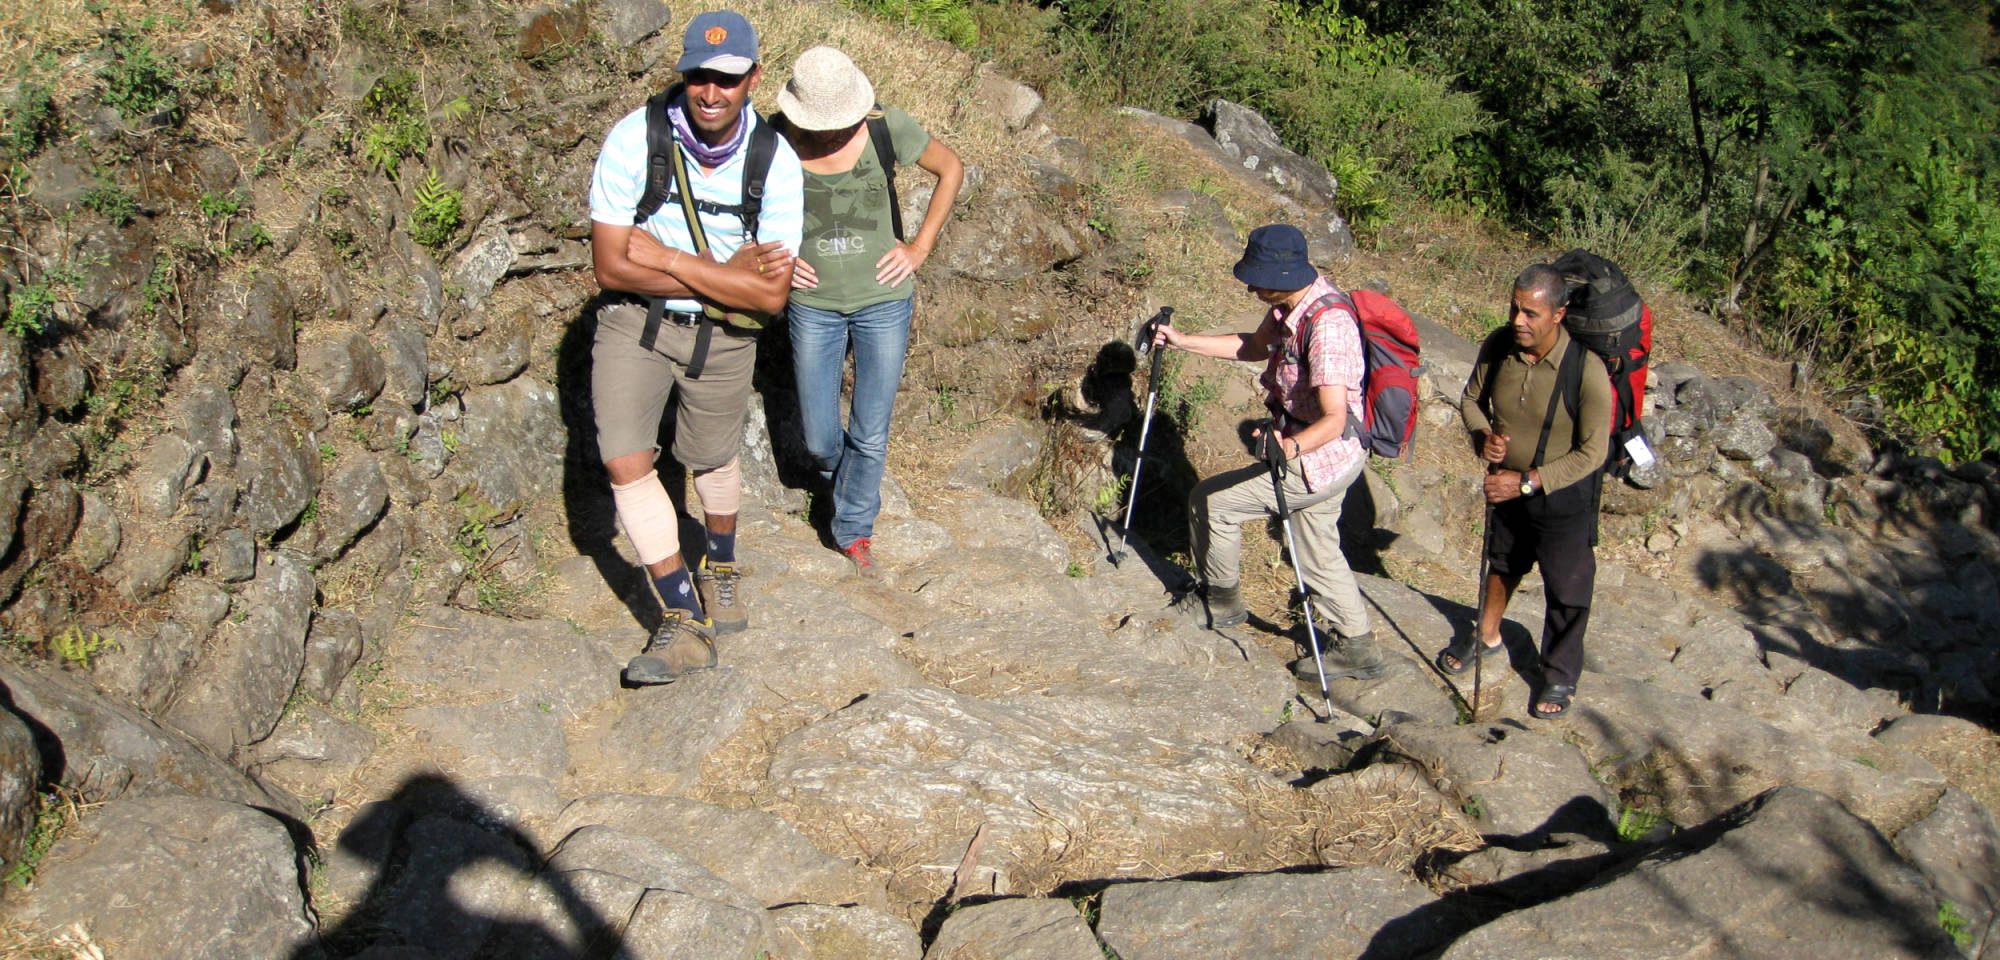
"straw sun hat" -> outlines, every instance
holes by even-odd
[[[816,46],[802,53],[794,64],[792,75],[777,96],[777,101],[787,120],[797,127],[807,130],[840,130],[861,122],[874,104],[875,96],[872,84],[846,54],[831,46]]]

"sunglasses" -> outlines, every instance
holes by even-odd
[[[726,89],[734,89],[748,79],[749,73],[735,75],[707,69],[697,69],[683,74],[684,83],[689,86],[714,86]]]

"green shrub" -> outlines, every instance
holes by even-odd
[[[36,283],[16,286],[9,293],[7,317],[0,324],[6,334],[22,339],[42,332],[51,318],[57,295],[50,282],[45,279]]]
[[[235,215],[241,208],[240,201],[232,195],[207,192],[197,202],[197,206],[204,216],[211,220],[225,220]]]
[[[128,225],[135,219],[139,209],[138,202],[132,195],[116,185],[101,183],[83,192],[79,201],[86,207],[100,213],[115,225],[120,226]]]
[[[932,35],[962,47],[970,47],[978,41],[979,33],[969,0],[854,0],[857,6],[886,18],[916,25]]]
[[[402,159],[409,157],[420,157],[429,150],[431,131],[417,91],[415,75],[407,70],[397,70],[378,80],[362,98],[363,111],[375,121],[363,132],[363,155],[367,163],[378,168],[393,180]]]
[[[172,64],[156,55],[145,37],[119,33],[109,44],[113,60],[96,74],[107,85],[101,101],[127,119],[140,119],[176,106],[178,92]]]
[[[455,235],[463,219],[461,191],[446,189],[433,169],[427,172],[425,179],[416,192],[410,227],[412,239],[425,246],[435,248],[441,247]]]
[[[0,161],[11,163],[29,158],[53,138],[58,128],[58,120],[50,90],[38,84],[22,84],[0,115]]]

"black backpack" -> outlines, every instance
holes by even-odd
[[[648,154],[646,185],[635,209],[634,225],[643,225],[666,202],[680,199],[674,187],[673,163],[678,151],[667,107],[684,91],[684,84],[676,84],[648,100],[646,108]],[[722,205],[698,200],[694,203],[701,213],[734,215],[740,219],[751,242],[755,241],[768,173],[776,151],[776,131],[760,114],[750,111],[758,120],[749,135],[740,203],[733,205]]]
[[[1615,393],[1606,472],[1622,477],[1630,468],[1630,456],[1625,443],[1639,433],[1653,326],[1651,313],[1621,269],[1611,261],[1579,248],[1564,254],[1550,265],[1572,285],[1563,322],[1572,340],[1602,358]],[[1573,417],[1577,408],[1580,384],[1565,384],[1564,398]]]

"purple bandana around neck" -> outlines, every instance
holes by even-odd
[[[701,166],[712,169],[720,166],[734,155],[744,142],[750,125],[747,106],[730,139],[720,146],[711,146],[693,131],[686,114],[686,95],[684,91],[669,107],[668,112],[678,140],[694,157]]]

